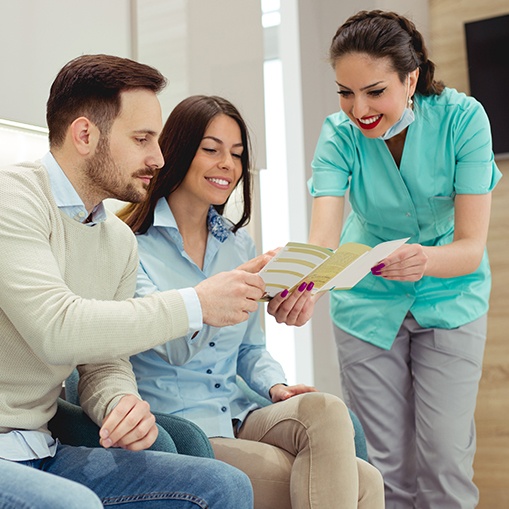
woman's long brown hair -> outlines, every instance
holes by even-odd
[[[237,108],[226,99],[216,96],[195,95],[188,98],[179,103],[171,113],[166,122],[160,137],[159,142],[165,162],[164,166],[152,180],[149,186],[147,199],[142,202],[134,204],[129,204],[116,214],[131,227],[134,233],[144,234],[153,223],[155,206],[161,197],[167,197],[180,186],[186,175],[202,140],[206,129],[214,117],[220,114],[224,114],[235,120],[240,129],[242,142],[244,147],[241,158],[242,168],[242,176],[238,183],[243,186],[243,210],[240,220],[231,227],[233,232],[249,223],[251,212],[251,170],[250,153],[251,149],[248,130],[246,125]],[[214,206],[218,213],[223,214],[226,203]]]

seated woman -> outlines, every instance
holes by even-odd
[[[141,394],[156,412],[177,414],[194,422],[209,436],[216,458],[236,466],[250,476],[254,488],[256,508],[380,508],[384,506],[382,477],[373,466],[355,457],[352,422],[345,404],[338,398],[304,385],[287,386],[282,368],[266,350],[258,311],[241,324],[223,328],[204,327],[199,333],[175,340],[131,358]],[[189,287],[219,272],[231,270],[255,257],[255,245],[242,227],[249,222],[251,211],[250,147],[246,125],[236,108],[228,101],[219,97],[193,96],[181,102],[169,116],[159,141],[166,163],[149,187],[149,197],[146,202],[129,206],[119,214],[136,233],[139,243],[140,265],[137,292],[139,296],[172,288]],[[240,220],[234,224],[223,216],[225,205],[237,185],[242,186],[243,208]],[[248,400],[235,382],[238,373],[256,392],[270,398],[275,404],[260,408]]]

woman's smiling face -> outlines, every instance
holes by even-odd
[[[185,194],[190,201],[200,202],[207,208],[211,205],[221,205],[226,202],[242,176],[242,161],[241,157],[244,149],[239,125],[234,119],[224,114],[220,114],[212,119],[205,132],[194,158],[182,183],[172,194]]]
[[[376,138],[382,135],[399,120],[408,101],[414,94],[418,76],[418,70],[411,72],[406,80],[402,83],[399,76],[393,69],[389,58],[375,58],[363,53],[347,53],[335,61],[335,70],[341,109],[347,114],[351,121],[359,127],[364,135],[369,138]]]

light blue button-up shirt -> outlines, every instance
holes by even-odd
[[[83,202],[75,189],[51,153],[50,151],[40,160],[46,168],[48,172],[52,193],[58,208],[68,216],[77,221],[83,223],[89,218],[88,222],[86,222],[87,226],[92,226],[106,220],[106,211],[102,202],[97,205],[92,211],[90,216]]]
[[[457,194],[483,194],[491,191],[502,176],[494,162],[489,121],[480,103],[455,90],[446,88],[441,95],[425,97],[419,94],[414,95],[415,121],[409,126],[399,169],[384,141],[368,138],[350,124],[346,114],[340,111],[328,117],[324,123],[312,163],[313,173],[308,185],[312,196],[343,196],[349,186],[352,209],[343,229],[341,242],[358,242],[373,246],[381,242],[409,236],[409,243],[419,243],[426,246],[437,246],[452,243],[454,232],[454,199]],[[382,348],[389,349],[407,312],[411,311],[418,323],[423,327],[454,328],[474,320],[487,312],[492,281],[486,252],[479,268],[471,274],[453,278],[424,277],[416,282],[389,281],[369,274],[352,290],[331,292],[331,312],[334,323],[347,332]]]
[[[150,404],[153,411],[179,415],[194,422],[202,428],[208,436],[233,437],[232,418],[241,420],[258,405],[250,402],[236,384],[236,374],[240,375],[259,394],[269,398],[268,391],[274,384],[287,382],[282,368],[266,351],[264,334],[260,325],[260,317],[259,311],[251,314],[248,321],[232,326],[221,328],[206,326],[194,338],[189,334],[131,358],[140,393]],[[219,272],[231,270],[255,256],[255,247],[249,235],[242,229],[235,234],[230,231],[227,222],[211,207],[208,218],[209,232],[204,262],[202,271],[184,251],[182,238],[173,215],[165,199],[161,198],[157,204],[154,215],[154,223],[144,235],[137,235],[140,259],[137,295],[141,296],[149,293],[194,285]]]

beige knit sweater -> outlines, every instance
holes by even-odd
[[[133,299],[138,264],[135,238],[127,226],[114,216],[93,227],[88,227],[61,213],[54,202],[46,169],[38,164],[25,163],[0,170],[0,434],[15,429],[47,431],[47,424],[56,411],[56,402],[63,381],[76,365],[81,365],[81,404],[93,420],[99,425],[123,394],[137,394],[135,379],[127,359],[129,355],[145,350],[187,333],[188,327],[187,313],[181,295],[175,291],[157,293],[142,299]]]

